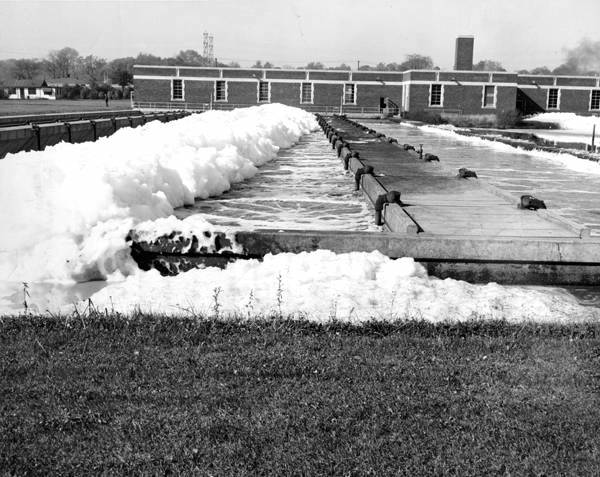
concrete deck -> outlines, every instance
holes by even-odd
[[[462,179],[457,177],[458,171],[451,171],[440,162],[428,162],[421,159],[416,151],[407,151],[400,145],[388,142],[388,138],[380,138],[341,118],[333,117],[327,121],[350,147],[341,151],[341,156],[350,152],[359,152],[360,160],[350,160],[349,169],[354,173],[359,167],[370,166],[374,167],[374,179],[363,175],[362,184],[364,192],[373,203],[379,192],[400,191],[404,207],[387,206],[385,212],[387,230],[398,233],[407,233],[406,228],[398,225],[399,220],[391,215],[405,214],[419,227],[419,234],[441,236],[528,238],[579,238],[587,233],[584,229],[559,218],[547,211],[522,210],[517,207],[518,197],[509,197],[502,191],[475,178]]]

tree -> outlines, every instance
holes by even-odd
[[[259,60],[257,61],[256,61],[254,65],[251,66],[251,68],[263,68],[262,62]]]
[[[13,72],[15,59],[9,59],[7,60],[0,60],[0,84],[5,84],[10,82],[14,79]]]
[[[531,70],[530,73],[530,74],[539,75],[548,75],[552,74],[551,70],[548,67],[544,66],[542,67],[537,67]]]
[[[263,68],[274,68],[274,65],[268,61],[264,63]]]
[[[567,62],[562,64],[556,68],[552,70],[552,74],[557,75],[576,75],[580,73],[576,64],[574,64],[571,62]]]
[[[418,54],[410,54],[406,56],[406,60],[399,65],[400,71],[404,71],[414,69],[414,70],[423,69],[433,69],[434,64],[431,57]]]
[[[207,57],[206,59],[195,50],[189,49],[187,50],[181,50],[175,58],[176,64],[192,66],[209,66],[210,61]]]
[[[79,58],[79,67],[82,76],[89,78],[89,79],[92,84],[100,82],[102,74],[106,69],[107,65],[107,61],[105,59],[97,57],[93,55],[87,55],[89,56]]]
[[[330,68],[330,69],[335,70],[342,70],[347,71],[351,70],[351,67],[348,65],[344,63],[340,64],[342,65],[335,66]]]
[[[325,68],[323,64],[320,62],[310,62],[305,66],[304,70],[305,69],[321,70]]]
[[[492,60],[482,60],[473,65],[473,69],[477,71],[506,71],[500,63],[496,61]]]
[[[135,64],[148,65],[162,65],[166,63],[161,57],[154,55],[140,52],[135,59]]]
[[[133,81],[133,64],[137,61],[132,57],[126,57],[113,60],[108,64],[108,70],[110,73],[110,77],[111,81],[124,87],[132,83]]]
[[[42,69],[43,65],[40,61],[33,59],[15,59],[12,68],[12,77],[18,80],[29,79],[33,79]]]
[[[54,77],[69,77],[74,74],[79,54],[75,49],[69,47],[65,47],[60,50],[55,50],[50,52],[46,61],[45,64],[47,71]]]
[[[395,62],[391,62],[393,63],[388,63],[386,66],[386,70],[391,71],[402,71],[401,66],[401,65]]]

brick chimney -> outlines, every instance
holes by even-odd
[[[474,40],[474,36],[460,36],[456,38],[455,60],[454,65],[454,70],[473,70],[473,60]]]

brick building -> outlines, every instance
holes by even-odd
[[[456,43],[455,70],[413,70],[401,72],[377,71],[303,70],[134,65],[134,76],[136,107],[152,109],[226,109],[275,102],[303,108],[310,111],[327,112],[368,113],[415,114],[431,112],[446,116],[474,117],[492,120],[500,113],[518,110],[527,114],[544,111],[558,111],[592,114],[600,113],[600,86],[599,77],[540,76],[503,72],[473,71],[473,37],[459,37]]]
[[[595,114],[600,114],[600,77],[588,76],[522,75],[517,76],[517,99],[516,108],[527,114],[539,112],[572,112],[584,115]]]

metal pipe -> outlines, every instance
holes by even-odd
[[[360,188],[361,177],[367,174],[372,175],[374,170],[372,166],[368,165],[363,167],[357,169],[357,170],[355,174],[355,190],[359,190]]]
[[[379,195],[376,200],[374,205],[375,213],[375,223],[379,226],[383,225],[382,214],[385,205],[394,203],[402,205],[400,198],[402,194],[398,191],[390,191],[386,193]]]

